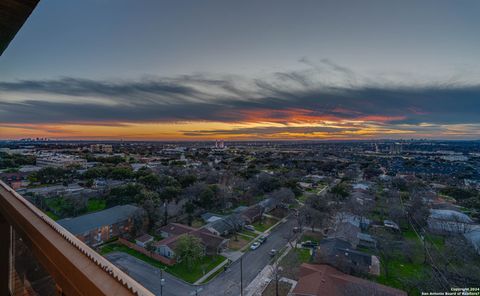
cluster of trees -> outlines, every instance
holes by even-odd
[[[28,178],[30,182],[34,183],[49,184],[63,183],[65,185],[72,181],[77,177],[76,171],[72,169],[61,168],[51,167],[45,167],[36,172],[32,173]]]
[[[0,152],[0,169],[18,168],[19,166],[26,165],[35,165],[36,161],[36,160],[35,156],[16,154],[9,154],[4,152]]]
[[[136,175],[130,166],[120,165],[114,166],[110,166],[105,165],[101,166],[97,166],[89,169],[82,175],[83,178],[88,180],[100,178],[106,178],[118,180],[125,180],[134,178]]]

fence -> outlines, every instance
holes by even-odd
[[[170,259],[160,255],[153,253],[150,252],[144,248],[137,245],[125,239],[119,237],[118,242],[143,254],[153,259],[170,266],[174,265],[177,262],[173,259]]]

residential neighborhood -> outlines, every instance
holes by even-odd
[[[280,145],[233,143],[224,144],[192,143],[184,146],[134,143],[85,144],[55,143],[45,141],[28,143],[16,142],[4,144],[1,177],[64,228],[151,290],[170,295],[186,295],[201,288],[200,295],[238,295],[241,290],[247,295],[271,295],[278,287],[280,295],[351,295],[352,291],[361,291],[360,295],[417,295],[421,292],[445,289],[447,282],[475,286],[479,281],[479,265],[471,263],[480,261],[479,186],[471,180],[480,179],[479,158],[470,154],[468,162],[444,160],[445,171],[433,167],[423,172],[418,171],[418,165],[427,166],[425,156],[435,159],[446,152],[425,154],[419,141],[392,143],[285,144]],[[39,164],[36,160],[51,154],[60,165]],[[465,151],[464,143],[449,143],[451,151]],[[81,163],[65,163],[64,159],[84,159]],[[160,287],[157,282],[160,272],[166,283]],[[480,147],[473,143],[468,146],[469,152]],[[451,172],[462,165],[469,168]]]

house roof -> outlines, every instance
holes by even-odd
[[[352,243],[357,242],[358,238],[358,234],[360,233],[360,227],[354,225],[347,222],[340,222],[335,224],[335,229],[333,229],[329,232],[328,237],[335,238],[341,238],[346,240]]]
[[[353,276],[345,274],[330,266],[326,265],[307,264],[305,263],[301,265],[299,273],[299,280],[296,286],[292,292],[292,295],[297,296],[312,296],[316,295],[329,296],[358,295],[360,296],[365,295],[402,296],[407,296],[406,292]]]
[[[190,227],[189,226],[177,223],[170,223],[164,226],[163,226],[156,231],[164,232],[168,233],[170,235],[179,235],[183,234],[196,230],[196,228]]]
[[[246,209],[242,214],[242,216],[244,216],[250,219],[252,219],[258,216],[261,216],[263,211],[263,208],[259,205],[255,205]]]
[[[240,215],[236,214],[232,214],[228,216],[221,219],[222,220],[217,220],[209,224],[208,227],[212,228],[221,233],[232,230],[233,229],[237,226],[241,226],[244,222]]]
[[[141,236],[136,238],[135,240],[143,243],[147,242],[153,239],[153,237],[152,236],[148,234],[145,234]]]
[[[209,248],[217,248],[226,240],[219,236],[215,235],[211,233],[207,230],[202,228],[201,229],[197,229],[185,226],[193,230],[183,233],[179,235],[174,235],[155,243],[156,246],[160,246],[164,245],[168,246],[172,251],[174,249],[180,236],[186,234],[192,235],[199,238],[202,242],[203,245]],[[176,226],[181,225],[180,223]]]
[[[120,205],[111,208],[93,213],[88,214],[73,218],[67,218],[56,221],[58,223],[74,235],[83,233],[103,226],[110,225],[120,222],[124,221],[133,215],[139,208],[135,206],[131,205]]]
[[[430,218],[440,220],[457,222],[466,223],[471,223],[473,222],[471,218],[467,215],[463,213],[457,211],[451,210],[435,209],[431,209],[430,212]]]
[[[480,252],[480,225],[474,225],[471,230],[465,233],[464,234],[465,238],[471,243],[478,252]]]
[[[325,257],[329,261],[335,262],[339,257],[343,257],[348,258],[352,261],[362,265],[367,268],[372,265],[372,255],[358,251],[354,250],[351,244],[343,239],[335,238],[328,238],[320,241],[319,248],[320,246],[320,255]]]

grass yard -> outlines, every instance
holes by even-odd
[[[307,241],[311,241],[314,242],[319,243],[320,241],[323,237],[323,235],[317,232],[313,232],[309,231],[305,233],[304,233],[301,238],[301,242]]]
[[[87,203],[87,212],[94,212],[99,211],[105,209],[106,205],[106,201],[102,199],[89,199]]]
[[[307,200],[311,195],[312,194],[308,195],[310,194],[302,194],[301,196],[297,197],[297,200],[300,202],[305,203]]]
[[[113,252],[123,252],[131,255],[156,267],[164,269],[167,272],[187,282],[192,283],[196,281],[209,271],[218,265],[226,259],[225,257],[219,255],[211,256],[206,256],[199,262],[194,266],[190,270],[184,263],[178,263],[173,266],[168,266],[128,247],[117,243],[113,243],[102,246],[100,254],[104,255]]]
[[[278,222],[278,220],[268,217],[266,217],[261,220],[254,223],[253,225],[257,231],[264,232]]]
[[[47,211],[46,213],[49,217],[55,221],[60,219],[60,217],[52,212],[51,211]]]
[[[255,232],[244,229],[244,230],[241,231],[240,234],[252,237],[256,237],[258,235]]]
[[[237,251],[241,249],[246,245],[250,243],[250,242],[254,239],[240,234],[237,236],[237,240],[234,239],[234,237],[231,237],[228,243],[229,250],[230,249],[235,250]]]
[[[311,255],[310,253],[310,249],[297,248],[295,251],[296,251],[298,258],[298,260],[302,263],[306,263],[310,262]]]
[[[408,284],[409,282],[422,281],[422,280],[431,268],[427,265],[423,264],[424,256],[423,243],[412,229],[409,229],[402,232],[402,236],[406,242],[411,242],[412,250],[412,254],[409,256],[402,251],[398,251],[393,258],[386,262],[382,260],[381,275],[375,279],[378,282],[390,286],[408,291],[414,294],[419,294],[415,287]],[[440,236],[432,234],[425,234],[426,239],[429,243],[433,244],[441,250],[444,246],[444,239]]]

